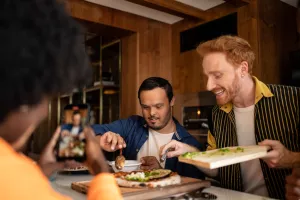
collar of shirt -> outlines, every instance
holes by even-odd
[[[267,85],[262,82],[259,80],[254,76],[253,77],[253,81],[254,79],[256,89],[255,96],[255,104],[257,104],[263,97],[267,97],[267,98],[275,96],[273,94],[267,86]],[[230,102],[220,107],[220,109],[227,113],[229,113],[233,108],[233,104]]]
[[[181,139],[187,137],[191,136],[190,135],[184,128],[185,127],[182,127],[178,121],[173,117],[173,119],[176,125],[176,130],[174,134],[173,139],[174,137],[179,141],[183,140]],[[144,119],[141,123],[141,125],[148,129],[148,126],[145,120]]]

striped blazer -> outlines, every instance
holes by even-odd
[[[299,130],[299,114],[300,92],[300,88],[280,85],[266,85],[260,81],[255,77],[253,77],[256,85],[255,108],[255,136],[257,144],[265,139],[278,140],[288,149],[292,151],[298,152],[300,151]],[[238,146],[234,112],[232,103],[229,103],[220,107],[219,106],[215,106],[212,111],[212,122],[213,126],[212,131],[208,133],[208,150],[210,149],[221,148],[231,146]],[[285,177],[291,173],[291,169],[281,169],[269,168],[266,163],[261,160],[260,162],[269,196],[272,198],[283,199],[285,198]],[[230,166],[219,168],[219,176],[222,187],[239,191],[243,191],[243,188],[240,164],[236,164]]]

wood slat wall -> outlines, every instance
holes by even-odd
[[[212,9],[212,12],[216,13],[209,21],[213,20],[231,13],[237,12],[238,16],[238,35],[249,41],[253,48],[256,54],[256,59],[253,70],[253,74],[266,83],[286,83],[291,77],[291,70],[288,65],[288,53],[300,47],[296,42],[297,38],[296,31],[296,9],[278,0],[266,0],[262,1],[254,0],[247,5],[235,9],[228,5],[223,5]],[[206,86],[205,78],[202,72],[201,65],[201,61],[195,50],[182,53],[179,52],[179,32],[208,21],[197,23],[188,21],[183,21],[172,26],[172,38],[173,42],[172,53],[172,77],[175,93],[180,94],[197,92],[205,90]]]
[[[80,0],[68,0],[68,9],[71,15],[75,18],[103,24],[128,30],[135,32],[134,35],[122,39],[123,43],[122,48],[122,86],[121,109],[121,117],[128,117],[129,115],[139,113],[139,108],[137,98],[138,87],[144,79],[150,76],[160,76],[166,78],[171,81],[172,77],[171,70],[172,70],[171,61],[171,25],[166,24],[142,17],[128,13],[94,4]]]

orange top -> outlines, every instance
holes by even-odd
[[[47,177],[43,174],[38,165],[34,164],[32,160],[26,157],[19,155],[7,142],[0,138],[0,186],[1,190],[0,195],[0,199],[11,200],[23,199],[38,200],[66,200],[70,198],[64,196],[54,191],[49,183]],[[100,199],[104,200],[117,200],[122,199],[122,196],[113,176],[107,173],[103,173],[98,175],[92,180],[88,195],[88,200],[96,200]]]

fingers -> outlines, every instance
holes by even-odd
[[[273,159],[276,159],[280,156],[279,155],[278,151],[274,150],[273,150],[269,152],[268,152],[266,156],[262,158],[265,159],[269,160]]]
[[[293,175],[289,176],[287,176],[286,180],[287,184],[292,185],[298,187],[300,187],[300,177]]]
[[[165,148],[165,147],[167,144],[164,145],[160,147],[160,149],[159,149],[159,155],[162,156],[166,151],[168,148]],[[168,143],[169,144],[169,143]]]
[[[300,197],[300,188],[298,187],[297,187],[290,185],[286,185],[286,193],[289,195],[294,195]]]
[[[259,143],[258,144],[258,145],[263,146],[269,146],[273,149],[276,149],[274,148],[278,147],[282,145],[279,141],[275,140],[269,140],[267,139]]]
[[[123,138],[118,134],[117,133],[118,147],[119,149],[124,148],[126,148],[126,144]]]
[[[118,139],[116,135],[112,135],[111,138],[112,138],[111,141],[111,149],[114,150],[115,150],[116,144],[117,146]]]
[[[171,151],[167,153],[167,157],[169,158],[176,157],[182,154],[180,150],[174,150],[176,151]]]
[[[299,200],[299,197],[295,196],[286,195],[286,200]]]
[[[175,157],[187,152],[192,152],[199,151],[198,149],[192,146],[187,145],[182,143],[175,140],[173,140],[167,144],[166,145],[162,147],[161,152],[160,154],[163,155],[169,148],[169,150],[171,149],[172,150],[168,152],[167,155],[168,158]]]
[[[179,142],[175,141],[177,140],[172,140],[172,141],[165,145],[160,148],[160,155],[162,155],[166,153],[166,152],[169,148],[176,149],[177,145]]]
[[[52,150],[55,146],[59,137],[59,136],[61,129],[59,126],[54,133],[49,143],[48,142],[48,147],[46,148],[52,148]]]
[[[124,140],[120,135],[109,131],[110,132],[107,132],[102,136],[105,142],[105,143],[110,145],[111,150],[115,150],[125,148],[126,146],[126,144]]]
[[[92,128],[88,127],[85,127],[83,131],[84,135],[87,140],[91,140],[95,139],[95,134]]]
[[[293,176],[299,178],[300,180],[300,168],[294,168],[292,174]],[[299,185],[300,187],[300,184]]]

